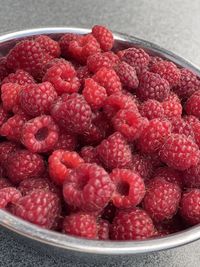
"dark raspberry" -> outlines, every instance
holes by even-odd
[[[6,120],[7,122],[8,117],[9,119],[9,114],[8,114],[6,110],[5,112],[5,110],[1,104],[0,105],[0,127]]]
[[[150,120],[157,118],[163,118],[164,116],[164,110],[161,103],[156,100],[152,99],[150,99],[142,103],[139,107],[140,114],[144,117],[148,118]]]
[[[161,160],[169,166],[178,170],[185,170],[193,166],[197,165],[199,161],[200,153],[198,146],[190,138],[180,134],[172,134],[165,142],[160,152],[160,154]]]
[[[153,167],[151,162],[152,161],[147,158],[139,154],[134,154],[132,157],[131,169],[136,172],[144,179],[148,179],[150,176],[152,172]]]
[[[23,87],[17,84],[11,83],[6,83],[1,86],[1,97],[4,109],[8,111],[12,111],[12,110],[14,106],[18,105],[19,101],[19,94]]]
[[[6,178],[0,177],[0,189],[7,188],[8,187],[12,187],[12,185],[10,181]]]
[[[49,172],[50,176],[55,183],[60,184],[62,185],[65,180],[69,178],[68,177],[70,173],[72,170],[73,169],[77,167],[85,161],[74,151],[69,151],[63,150],[59,149],[61,150],[55,150],[51,155],[48,160],[49,166]]]
[[[90,126],[92,118],[92,114],[90,106],[88,105],[83,96],[75,93],[71,95],[65,95],[58,99],[57,100],[53,106],[51,110],[51,114],[54,119],[58,124],[60,127],[67,131],[74,133],[79,133],[81,134],[86,131]]]
[[[62,57],[63,56],[67,58],[69,57],[69,45],[71,41],[78,41],[76,40],[80,39],[80,35],[72,33],[68,33],[64,34],[59,40],[59,43],[61,50]]]
[[[112,197],[113,204],[118,208],[127,208],[134,207],[139,204],[142,200],[145,194],[145,186],[143,180],[140,175],[136,173],[131,170],[123,169],[114,169],[110,175],[111,180],[114,182],[115,186],[115,190]]]
[[[151,180],[150,181],[147,188],[145,197],[144,198],[144,209],[146,210],[153,220],[157,221],[157,222],[172,218],[176,213],[178,208],[179,203],[181,196],[181,192],[180,188],[176,184],[167,182],[166,179],[158,177]]]
[[[131,162],[132,157],[131,152],[131,150],[125,139],[119,132],[115,132],[115,133],[111,135],[106,139],[105,138],[97,148],[97,152],[100,159],[107,167],[111,169],[114,168],[122,168],[128,166]]]
[[[135,208],[130,210],[124,211],[119,211],[114,219],[114,220],[111,226],[111,239],[116,240],[142,240],[147,239],[153,236],[155,232],[154,225],[151,219],[148,215],[144,210],[137,208]]]
[[[92,27],[92,33],[95,38],[96,38],[99,43],[101,48],[103,51],[107,51],[111,50],[114,44],[114,38],[112,33],[109,29],[104,26],[100,25],[96,25]]]
[[[95,163],[99,165],[101,165],[101,163],[97,155],[97,153],[96,148],[95,148],[91,146],[86,146],[82,148],[80,154],[84,161],[84,162],[89,163]]]
[[[36,37],[35,40],[45,52],[49,54],[53,57],[55,57],[55,58],[60,56],[61,52],[59,44],[57,41],[55,41],[49,37],[45,35],[40,35]]]
[[[170,234],[178,232],[184,229],[184,224],[183,226],[182,220],[179,216],[175,215],[172,219],[166,220],[162,222],[155,223],[156,231],[157,229],[157,234],[156,236],[162,237]]]
[[[76,136],[65,132],[60,132],[62,133],[59,133],[58,141],[56,143],[53,148],[53,150],[63,149],[66,150],[71,151],[75,150],[75,149],[77,145],[77,140]]]
[[[41,176],[45,169],[44,161],[42,157],[40,155],[31,153],[30,151],[23,149],[25,150],[18,150],[10,154],[7,159],[7,163],[6,168],[8,176],[11,180],[12,182],[16,183],[21,182],[21,181],[31,177],[36,177]]]
[[[140,75],[140,83],[138,88],[137,89],[137,94],[138,96],[142,101],[150,99],[154,99],[158,101],[164,101],[168,96],[170,91],[170,87],[168,81],[160,77],[158,74],[146,71]]]
[[[191,96],[188,99],[186,103],[186,111],[188,115],[193,115],[197,117],[199,120],[200,118],[200,92],[197,92],[195,93]]]
[[[194,139],[194,133],[192,128],[184,119],[180,118],[173,118],[175,119],[171,119],[170,121],[172,125],[172,133],[183,134],[188,137],[192,137],[190,138]]]
[[[88,57],[87,62],[87,66],[90,71],[94,73],[95,73],[100,69],[103,67],[112,68],[113,64],[109,58],[105,55],[102,53],[97,53],[95,54],[94,54]]]
[[[7,141],[3,142],[1,142],[0,145],[0,165],[5,167],[7,163],[7,160],[10,154],[15,151],[17,150],[17,145],[14,143]]]
[[[190,188],[199,188],[200,190],[200,164],[199,164],[195,166],[193,166],[190,168],[184,171],[183,175],[182,179],[183,177],[183,182],[185,186],[185,187]]]
[[[110,225],[108,221],[102,219],[98,219],[98,239],[103,240],[108,240],[109,238],[109,231]]]
[[[76,70],[77,72],[77,76],[81,84],[81,86],[84,86],[85,82],[85,79],[87,79],[91,77],[92,75],[89,70],[87,66],[81,66]]]
[[[182,173],[177,170],[173,169],[169,167],[161,167],[157,169],[156,169],[153,175],[154,179],[156,177],[164,178],[167,181],[171,183],[177,184],[181,189],[183,186],[183,177]]]
[[[0,189],[0,209],[6,208],[6,206],[10,203],[14,204],[18,202],[18,201],[21,197],[21,195],[20,191],[13,187],[5,187],[7,188]]]
[[[0,84],[2,80],[9,75],[9,71],[10,72],[7,66],[7,61],[6,57],[0,57]]]
[[[21,138],[22,143],[31,151],[34,152],[38,152],[38,153],[51,151],[54,147],[58,140],[59,132],[58,126],[56,125],[51,116],[42,115],[44,116],[36,117],[34,119],[27,121],[24,125],[22,129]]]
[[[2,82],[2,84],[7,83],[16,83],[20,85],[25,85],[35,83],[35,82],[32,76],[27,72],[23,70],[18,69],[15,73],[12,73],[7,76]]]
[[[182,113],[182,107],[181,103],[175,100],[166,100],[168,101],[164,101],[162,104],[164,111],[164,116],[168,119],[170,120],[174,118],[174,119],[179,118],[181,117]]]
[[[65,182],[63,186],[63,193],[65,201],[70,205],[81,208],[81,209],[91,211],[101,211],[107,204],[110,200],[112,196],[114,189],[114,185],[111,180],[107,172],[101,167],[95,164],[84,163],[86,164],[81,164],[69,174],[68,178]]]
[[[181,73],[180,71],[174,63],[167,61],[163,61],[165,60],[158,62],[152,66],[151,71],[158,74],[163,78],[168,81],[168,82],[171,88],[179,84],[181,75]]]

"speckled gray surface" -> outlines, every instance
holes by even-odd
[[[64,0],[39,0],[35,1],[31,0],[0,0],[0,33],[27,28],[45,26],[71,26],[90,27],[94,24],[102,23],[108,25],[111,29],[131,34],[156,43],[183,56],[187,59],[200,66],[200,0],[168,0],[164,1],[156,0],[111,0],[96,1],[94,0],[74,0],[70,1]],[[13,266],[17,267],[26,266],[47,266],[84,267],[88,266],[95,267],[99,266],[116,267],[116,263],[109,262],[105,265],[100,262],[92,265],[83,263],[75,264],[72,259],[68,262],[60,257],[50,256],[29,247],[21,243],[6,231],[0,228],[0,266]],[[134,257],[123,261],[120,266],[132,266],[143,267],[141,266],[158,267],[195,267],[200,266],[200,240],[188,245],[168,251]]]

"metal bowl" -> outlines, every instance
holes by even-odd
[[[151,239],[143,241],[124,241],[120,242],[114,241],[99,241],[77,238],[43,229],[20,219],[0,209],[0,224],[4,227],[21,236],[25,237],[26,241],[31,244],[36,242],[39,246],[49,248],[46,250],[53,251],[49,249],[52,248],[58,252],[63,252],[72,255],[73,253],[76,255],[88,256],[89,258],[100,255],[101,257],[104,255],[128,255],[144,253],[162,250],[172,248],[192,242],[200,238],[200,226],[195,226],[181,232],[161,238]],[[124,34],[116,33],[114,34],[115,40],[115,50],[122,49],[132,46],[141,47],[152,55],[157,55],[172,61],[180,66],[188,68],[200,76],[200,72],[199,68],[182,58],[152,43]],[[53,28],[42,28],[25,30],[7,34],[0,36],[0,56],[6,55],[10,48],[14,46],[16,42],[22,39],[40,34],[46,34],[55,39],[59,38],[62,34],[70,32],[74,33],[83,34],[88,33],[89,29],[60,27]]]

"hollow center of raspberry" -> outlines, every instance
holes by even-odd
[[[123,181],[124,182],[119,182],[117,185],[117,191],[120,195],[124,196],[128,196],[129,194],[129,189],[130,187],[128,183]]]
[[[46,127],[42,127],[44,128],[39,129],[35,135],[36,140],[41,141],[46,139],[48,135],[48,128]]]
[[[85,176],[83,177],[82,177],[81,181],[79,181],[77,188],[79,191],[82,191],[87,184],[89,179],[89,177]]]

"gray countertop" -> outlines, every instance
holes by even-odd
[[[168,0],[164,1],[156,0],[109,0],[101,0],[97,1],[93,0],[74,0],[70,1],[64,0],[39,0],[35,1],[31,0],[0,0],[0,33],[27,28],[46,26],[73,26],[86,27],[90,28],[94,24],[104,24],[113,30],[131,34],[158,44],[182,56],[200,66],[200,0]],[[74,264],[73,261],[68,262],[60,257],[50,256],[29,248],[17,241],[14,236],[10,235],[4,230],[0,228],[0,266],[13,266],[17,267],[26,266],[46,266],[85,267],[89,265],[81,264]],[[149,254],[144,256],[134,257],[121,264],[121,266],[132,266],[181,267],[195,267],[200,266],[200,240],[189,245],[163,252]],[[102,266],[101,262],[97,265],[90,265],[91,267]],[[117,265],[109,263],[107,267]]]

